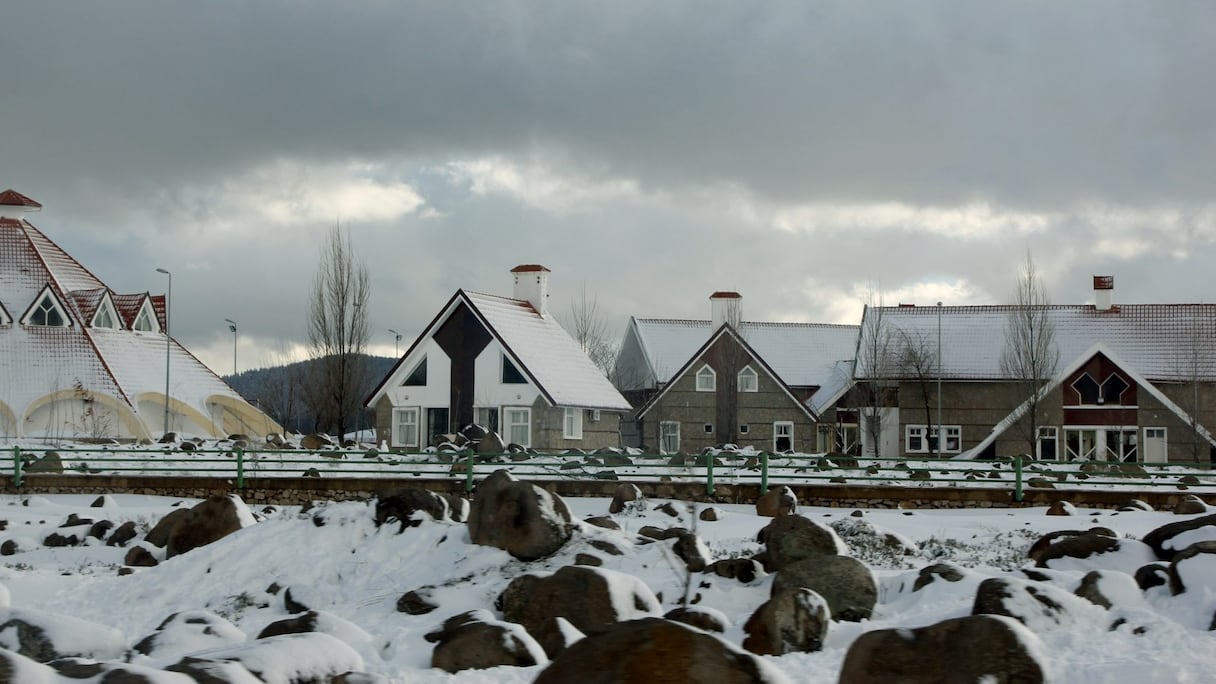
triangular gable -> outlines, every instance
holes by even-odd
[[[90,327],[95,328],[117,330],[122,330],[125,326],[108,291],[105,291],[95,311],[90,319]]]
[[[4,307],[2,303],[0,303],[0,326],[7,326],[12,324],[12,318]]]
[[[1049,382],[1037,391],[1037,397],[1040,401],[1097,355],[1102,354],[1123,372],[1144,391],[1148,392],[1168,410],[1187,423],[1191,423],[1191,418],[1187,412],[1176,404],[1134,368],[1122,360],[1116,353],[1103,343],[1096,343],[1084,353],[1075,358]],[[1031,396],[995,425],[989,435],[976,446],[959,455],[959,459],[973,459],[1024,416],[1029,409],[1036,396]],[[1216,446],[1216,438],[1205,428],[1197,423],[1198,433],[1211,444]]]
[[[153,298],[145,294],[140,296],[140,305],[126,318],[128,328],[133,331],[158,332],[162,330],[158,314],[153,304]]]
[[[678,371],[671,376],[671,380],[660,391],[650,398],[637,413],[637,417],[641,418],[663,399],[675,384],[678,378],[682,378],[722,336],[729,335],[736,341],[754,363],[762,368],[767,375],[781,388],[784,394],[811,420],[818,420],[818,416],[812,408],[798,399],[791,389],[769,365],[734,329],[729,323],[724,323],[681,367]]]
[[[72,327],[74,323],[64,304],[56,295],[52,287],[48,283],[38,294],[21,318],[22,325],[28,325],[54,327]],[[61,323],[53,325],[43,322],[34,322],[43,319],[52,320],[57,315]]]

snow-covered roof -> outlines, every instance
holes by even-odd
[[[789,387],[812,387],[829,388],[848,380],[848,376],[840,377],[840,362],[851,360],[856,352],[858,326],[804,323],[758,322],[744,321],[737,330],[749,345]],[[651,371],[660,383],[666,383],[708,339],[712,332],[710,320],[635,318],[631,323]]]
[[[1100,311],[1091,305],[1049,305],[1044,308],[1055,329],[1055,338],[1061,364],[1077,357],[1095,344],[1103,344],[1149,381],[1191,379],[1195,360],[1199,360],[1199,380],[1216,380],[1216,358],[1212,357],[1211,345],[1216,336],[1216,304],[1131,304]],[[946,379],[990,380],[1004,378],[999,362],[1005,346],[1007,322],[1015,307],[1010,305],[940,307],[942,377]],[[881,327],[891,333],[894,341],[906,335],[936,355],[939,307],[904,306],[869,308],[863,317],[862,336],[867,337],[877,315],[881,317]],[[863,379],[871,376],[864,354],[858,360],[857,377]]]
[[[543,316],[527,301],[494,295],[458,290],[410,348],[398,361],[368,398],[367,405],[374,404],[390,384],[391,379],[403,370],[403,364],[420,342],[430,337],[462,301],[485,323],[488,330],[552,406],[629,411],[631,406],[587,356],[579,346],[552,316]]]
[[[11,315],[9,324],[0,326],[0,402],[11,410],[18,421],[39,405],[76,388],[94,395],[106,395],[129,407],[152,434],[161,432],[162,416],[141,415],[140,396],[155,393],[155,403],[164,409],[160,397],[165,393],[165,359],[168,350],[170,373],[170,397],[204,416],[210,416],[210,403],[220,398],[247,407],[251,415],[257,411],[246,404],[240,395],[178,343],[157,332],[140,332],[129,329],[142,303],[150,298],[163,327],[164,297],[152,297],[147,293],[119,295],[111,293],[104,283],[26,220],[12,218],[0,218],[0,306]],[[70,324],[62,327],[23,325],[20,320],[44,291],[52,294]],[[122,319],[117,330],[91,327],[92,317],[108,295]]]

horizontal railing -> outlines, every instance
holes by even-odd
[[[1009,489],[1014,500],[1021,501],[1026,487],[1069,489],[1147,489],[1167,487],[1182,490],[1216,491],[1216,477],[1210,463],[1162,464],[1087,462],[1041,462],[1020,458],[985,461],[930,458],[884,458],[813,454],[781,454],[720,451],[689,456],[625,453],[526,453],[485,455],[472,452],[417,452],[341,449],[311,451],[237,447],[184,449],[177,446],[133,449],[0,447],[0,476],[8,475],[14,487],[21,487],[27,475],[52,473],[157,476],[219,477],[231,480],[241,490],[249,477],[306,477],[311,476],[464,478],[466,490],[472,491],[475,478],[505,467],[523,477],[542,479],[580,479],[701,482],[710,496],[720,484],[758,484],[762,492],[779,485],[847,485],[921,487],[967,487]]]

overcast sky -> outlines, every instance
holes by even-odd
[[[336,223],[347,229],[372,278],[373,352],[392,354],[395,329],[406,347],[457,288],[510,295],[510,267],[537,262],[550,268],[550,306],[562,313],[585,286],[619,334],[630,316],[708,318],[712,290],[738,290],[746,319],[856,323],[870,287],[887,303],[993,304],[1009,301],[1019,260],[1030,251],[1055,303],[1092,303],[1091,275],[1115,275],[1115,303],[1213,301],[1216,240],[1216,3],[1083,1],[951,2],[437,2],[288,0],[184,2],[74,2],[9,0],[0,23],[0,183],[44,203],[31,220],[117,292],[165,291],[158,267],[173,271],[173,334],[218,373],[231,372],[233,339],[223,319],[238,321],[240,369],[272,364],[304,338],[306,305],[321,242]]]

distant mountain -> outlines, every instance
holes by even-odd
[[[290,432],[305,433],[315,431],[317,427],[315,417],[304,400],[306,385],[317,360],[306,360],[284,365],[245,371],[235,375],[222,376],[224,380],[248,401],[263,411]],[[360,394],[365,397],[383,379],[397,359],[392,357],[362,355],[368,365],[367,380]],[[347,423],[357,429],[374,427],[374,419],[371,411],[361,411],[349,417]]]

